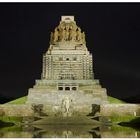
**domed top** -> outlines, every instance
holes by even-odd
[[[51,32],[50,40],[50,44],[56,44],[62,42],[66,42],[68,41],[71,42],[69,41],[74,42],[80,44],[84,44],[86,43],[85,38],[85,33],[83,32],[81,32],[81,28],[77,26],[75,21],[74,20],[74,16],[61,16],[61,20],[59,25],[55,28],[54,32]]]

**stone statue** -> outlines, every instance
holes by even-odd
[[[66,27],[65,27],[68,32],[69,30],[69,24],[66,24]]]
[[[65,29],[61,29],[60,32],[60,40],[62,41],[66,40],[65,39],[66,30]]]
[[[52,44],[58,41],[77,41],[81,43],[85,43],[86,42],[85,39],[85,35],[84,31],[82,34],[81,32],[81,28],[79,27],[74,23],[73,22],[69,23],[62,22],[57,26],[59,27],[56,27],[54,32],[55,33],[51,32],[50,39],[50,43]]]
[[[63,21],[59,26],[59,28],[64,30],[66,26],[66,25]]]
[[[69,28],[66,28],[65,36],[65,40],[68,41],[69,39]]]
[[[86,43],[85,36],[85,32],[83,32],[82,35],[82,42],[85,43]]]
[[[81,30],[82,29],[78,28],[76,34],[77,32],[76,40],[79,41],[81,40]]]
[[[57,28],[55,28],[54,37],[54,42],[58,41],[58,37],[59,33]]]
[[[64,117],[69,116],[71,116],[71,111],[70,110],[72,101],[73,100],[68,97],[65,97],[62,101],[62,107],[61,105],[62,111],[62,113]]]
[[[73,23],[71,23],[72,29],[76,31],[77,29],[77,25]]]
[[[76,30],[72,29],[71,31],[70,29],[70,40],[76,40],[76,34],[77,36]]]
[[[43,104],[32,104],[31,110],[32,108],[33,111],[35,116],[38,116],[47,115],[43,113]]]
[[[73,28],[73,26],[71,24],[69,28],[71,31]]]
[[[50,38],[50,43],[53,43],[59,41],[79,41],[85,43],[85,35],[84,31],[82,34],[81,31],[80,27],[76,27],[78,26],[74,23],[73,22],[69,23],[61,22],[58,26],[57,28],[56,26],[54,33],[51,33]]]

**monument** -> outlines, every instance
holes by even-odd
[[[51,33],[50,38],[50,45],[48,50],[43,56],[43,67],[42,72],[41,79],[36,81],[35,85],[29,89],[27,97],[26,96],[5,104],[0,105],[0,122],[8,122],[16,124],[27,127],[27,126],[41,128],[46,127],[48,137],[49,132],[51,137],[55,137],[55,135],[62,137],[66,135],[66,137],[70,137],[75,134],[80,133],[80,137],[84,137],[83,133],[88,132],[95,136],[100,137],[102,133],[97,133],[97,136],[94,132],[93,125],[96,130],[100,127],[103,132],[105,127],[103,126],[109,126],[110,131],[110,125],[115,124],[126,121],[135,122],[137,123],[137,120],[140,115],[140,104],[128,104],[114,98],[108,98],[105,88],[102,88],[98,80],[94,78],[92,53],[91,55],[86,46],[85,33],[77,26],[73,16],[62,16],[60,23]],[[103,137],[108,136],[108,132],[105,130]],[[129,115],[131,120],[127,120],[128,117]],[[137,137],[137,133],[135,133],[135,137]],[[90,130],[88,126],[92,127]],[[37,137],[41,137],[39,136],[37,132]],[[42,131],[38,130],[43,134]]]
[[[43,66],[41,78],[40,80],[36,80],[34,87],[29,89],[28,93],[27,104],[42,104],[47,106],[47,112],[60,113],[60,112],[65,116],[71,116],[75,112],[87,112],[91,109],[93,104],[99,105],[108,103],[106,89],[101,87],[99,80],[94,79],[93,66],[93,62],[92,53],[91,55],[86,46],[85,32],[82,31],[80,27],[77,26],[73,16],[62,16],[60,23],[54,30],[50,35],[50,45],[48,50],[43,56]]]

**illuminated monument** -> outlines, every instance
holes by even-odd
[[[48,111],[57,112],[66,112],[70,114],[75,111],[83,112],[87,110],[94,104],[99,104],[99,105],[108,103],[107,98],[106,89],[101,87],[99,80],[95,80],[94,77],[92,60],[92,54],[89,53],[86,46],[85,33],[81,31],[80,27],[77,26],[73,16],[62,16],[61,19],[60,24],[55,28],[54,32],[51,32],[50,39],[50,45],[48,50],[43,56],[43,68],[42,73],[41,80],[36,80],[36,83],[33,88],[29,89],[27,104],[42,104],[47,105]]]

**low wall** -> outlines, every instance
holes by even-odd
[[[9,104],[3,104],[5,105],[0,105],[0,115],[3,116],[1,115],[10,116],[32,116],[33,114],[33,110],[31,109],[31,105],[15,105],[11,104],[13,105]]]
[[[140,116],[140,104],[104,104],[100,106],[100,114],[103,116],[113,116],[111,115],[115,116],[113,115],[120,116],[129,115]]]
[[[100,105],[100,112],[101,116],[122,116],[129,115],[140,116],[140,104],[104,104]],[[2,104],[4,105],[0,105],[0,116],[4,116],[2,115],[9,116],[30,116],[34,115],[34,111],[32,109],[32,105],[30,104],[16,105],[6,104]],[[57,107],[59,106],[52,106],[44,105],[43,108],[43,112],[49,115],[52,115],[57,113],[57,111],[60,112],[62,111],[59,111],[63,109],[59,108]],[[78,106],[73,106],[73,108],[72,110],[80,113],[81,114],[85,115],[91,112],[92,108],[92,106],[84,106],[84,105],[80,107]]]
[[[34,112],[32,104],[15,105],[13,105],[15,104],[3,104],[5,105],[0,105],[0,116],[34,116],[35,114],[35,112]],[[49,105],[43,104],[42,112],[50,116],[55,115],[62,113],[62,109],[64,109],[60,107],[62,106]],[[78,114],[76,113],[84,115],[91,113],[92,109],[92,107],[90,106],[85,105],[81,106],[72,106],[70,110],[70,112],[74,113],[76,115]]]

